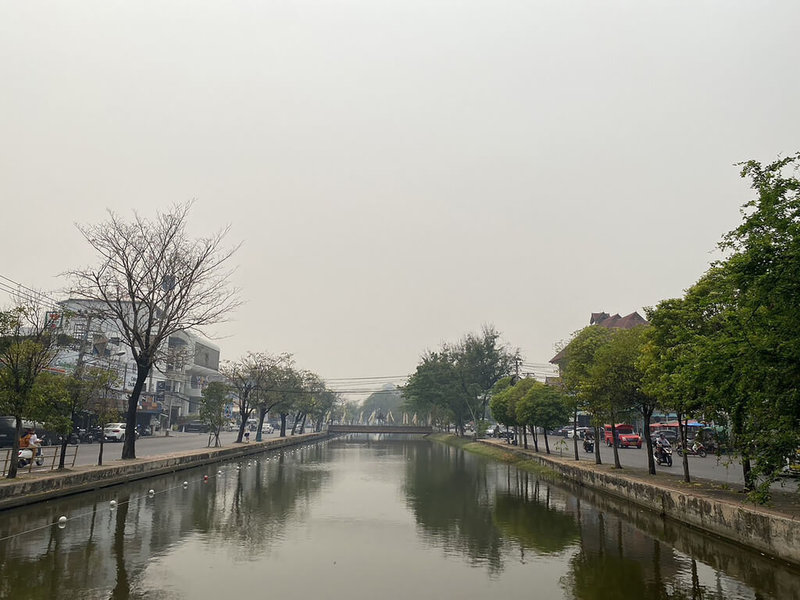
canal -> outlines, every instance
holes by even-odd
[[[24,600],[92,599],[144,599],[305,598],[390,600],[458,598],[625,599],[781,600],[800,599],[800,572],[774,560],[690,530],[609,498],[434,442],[418,439],[371,439],[351,437],[269,452],[250,459],[148,480],[0,513],[0,597]]]

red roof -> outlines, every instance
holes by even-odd
[[[591,313],[590,322],[590,326],[595,325],[610,329],[631,329],[637,326],[649,324],[650,323],[635,311],[622,318],[618,313],[611,316],[605,312]],[[567,346],[550,359],[549,363],[557,364],[563,359]]]

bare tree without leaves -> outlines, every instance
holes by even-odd
[[[223,245],[228,227],[206,238],[191,239],[186,230],[191,202],[177,204],[151,221],[137,215],[129,222],[110,212],[108,221],[95,225],[78,225],[80,231],[99,256],[100,262],[98,266],[67,272],[73,283],[72,295],[89,302],[92,309],[117,326],[121,337],[130,348],[137,367],[137,378],[128,402],[126,431],[135,432],[137,405],[152,367],[162,357],[166,339],[175,333],[198,328],[223,321],[228,312],[239,305],[238,291],[230,286],[231,269],[227,266],[238,246],[225,249]],[[135,459],[135,434],[126,436],[122,453],[122,459]]]

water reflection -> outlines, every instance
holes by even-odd
[[[318,490],[325,477],[325,471],[299,471],[296,466],[320,460],[322,447],[307,447],[291,458],[292,468],[285,468],[286,455],[281,453],[223,466],[221,476],[212,470],[206,482],[203,477],[209,469],[197,469],[159,478],[5,512],[0,525],[0,598],[16,597],[27,600],[52,600],[80,594],[81,599],[103,598],[122,599],[150,597],[140,585],[140,577],[152,558],[166,554],[189,539],[196,539],[248,561],[268,551],[308,499]],[[66,528],[60,529],[55,524],[62,513],[69,517]],[[152,488],[157,491],[151,498],[147,491]]]
[[[800,599],[797,571],[595,493],[427,441],[353,438],[265,455],[255,459],[190,471],[0,514],[0,598],[47,599],[213,598],[225,593],[252,595],[263,580],[271,595],[294,596],[297,581],[303,580],[303,594],[334,598],[373,598],[370,584],[379,583],[384,599],[407,598],[410,572],[415,598],[502,596],[506,598],[553,597],[581,600],[628,598],[666,600],[713,600]],[[54,524],[62,514],[70,518],[64,530]]]
[[[418,449],[408,466],[406,487],[410,504],[429,541],[451,552],[456,547],[472,565],[485,562],[492,576],[500,576],[509,560],[524,563],[531,558],[554,554],[568,555],[569,573],[560,582],[568,597],[583,600],[615,599],[628,597],[663,600],[771,599],[800,599],[800,582],[797,571],[723,541],[703,535],[647,512],[575,486],[553,482],[516,468],[488,463],[449,447],[434,446]]]

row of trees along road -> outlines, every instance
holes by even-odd
[[[650,324],[627,330],[609,330],[593,324],[575,334],[564,350],[561,383],[571,415],[582,409],[591,413],[595,425],[621,422],[636,412],[644,422],[649,472],[655,473],[649,423],[655,410],[677,414],[684,449],[687,445],[685,422],[692,417],[712,421],[731,434],[721,441],[741,463],[746,488],[754,501],[768,501],[770,488],[789,459],[796,459],[800,442],[800,266],[800,182],[795,175],[800,161],[800,153],[765,165],[753,160],[742,164],[741,177],[748,178],[757,196],[743,206],[743,223],[723,237],[719,245],[724,257],[712,263],[706,273],[679,298],[665,300],[645,311]],[[502,380],[495,389],[499,418],[513,425],[536,419],[534,410],[519,403],[532,397],[537,384],[521,382],[512,387]],[[684,480],[690,481],[688,456],[683,456]],[[600,463],[599,444],[595,444],[595,461]],[[575,460],[580,459],[575,435]],[[621,467],[614,448],[615,467]]]
[[[466,423],[472,420],[478,427],[484,419],[492,388],[500,379],[512,373],[519,359],[519,351],[513,352],[500,341],[500,334],[491,326],[486,325],[479,334],[470,333],[454,344],[444,343],[439,350],[424,352],[420,362],[402,390],[405,401],[405,410],[410,413],[430,415],[434,424],[445,427],[454,422],[459,433],[463,436]]]
[[[117,373],[106,366],[86,363],[80,351],[78,363],[72,373],[60,374],[49,371],[56,356],[66,348],[82,347],[83,340],[77,340],[59,332],[40,302],[40,297],[30,293],[19,293],[14,298],[14,307],[0,312],[0,414],[15,417],[15,431],[11,454],[11,464],[7,474],[9,478],[16,477],[17,467],[16,458],[24,420],[37,421],[48,431],[62,436],[59,468],[64,468],[69,435],[73,432],[77,415],[89,411],[94,412],[102,422],[116,413],[113,390],[117,382]],[[102,438],[97,463],[102,465],[103,447]],[[69,321],[71,314],[63,314],[62,319]]]
[[[224,389],[236,402],[241,419],[236,442],[242,441],[248,421],[254,413],[258,419],[256,440],[260,441],[263,423],[268,413],[279,414],[281,421],[280,436],[286,436],[288,416],[294,416],[291,434],[303,432],[307,419],[311,419],[319,429],[327,414],[335,415],[341,408],[338,395],[327,388],[318,375],[310,371],[297,369],[291,354],[284,353],[276,355],[250,352],[239,360],[226,363],[220,369],[226,380]],[[204,393],[204,404],[211,402]],[[216,412],[213,416],[215,421],[220,416]],[[214,410],[206,408],[204,413]]]

